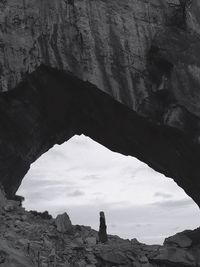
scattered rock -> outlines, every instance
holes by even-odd
[[[50,254],[49,255],[49,262],[52,263],[56,263],[56,253],[55,249],[52,249]]]
[[[102,252],[97,256],[100,257],[103,261],[108,262],[114,264],[120,265],[121,263],[122,265],[125,264],[127,262],[127,258],[123,255],[118,252],[111,251],[109,252],[104,251],[102,254]]]
[[[142,256],[139,258],[139,262],[143,264],[145,264],[149,263],[149,261],[147,257],[146,256]]]
[[[52,216],[47,212],[49,211],[39,212],[31,210],[30,212],[33,216],[37,216],[41,218],[42,219],[48,219],[46,220],[52,219]]]
[[[5,263],[6,259],[8,256],[8,255],[5,251],[1,250],[0,251],[0,264]]]
[[[134,239],[131,239],[131,243],[135,245],[136,244],[140,244],[138,240],[136,238],[132,238]]]
[[[79,261],[75,263],[75,267],[85,267],[86,265],[86,264],[85,260],[79,260]]]
[[[199,241],[193,237],[198,231],[185,232],[166,239],[164,246],[141,244],[137,239],[128,240],[124,240],[116,236],[109,235],[106,243],[97,242],[98,232],[89,227],[81,226],[73,227],[69,217],[66,213],[59,215],[55,220],[39,214],[25,211],[14,202],[6,202],[6,204],[14,204],[11,209],[0,209],[0,224],[1,230],[0,235],[0,264],[3,267],[48,267],[52,266],[61,267],[138,267],[169,267],[173,266],[180,267],[195,267],[200,266],[200,256]],[[195,242],[191,243],[191,236]]]
[[[16,208],[16,202],[14,201],[8,201],[6,205],[4,206],[4,210],[7,212],[11,212],[15,210]]]
[[[97,242],[96,237],[87,237],[85,240],[86,244],[89,246],[95,246]]]
[[[27,215],[22,215],[21,217],[21,221],[26,221],[28,219]]]
[[[83,245],[84,244],[83,239],[82,237],[78,237],[76,238],[72,241],[79,245]]]
[[[128,258],[132,261],[133,261],[137,260],[135,258],[129,250],[126,254],[127,258]]]
[[[95,255],[93,254],[87,254],[86,257],[90,264],[97,264],[98,262],[96,259]]]

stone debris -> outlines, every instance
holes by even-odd
[[[14,209],[6,208],[11,202],[6,200],[5,206],[0,209],[0,267],[96,267],[170,267],[174,266],[179,267],[193,267],[200,266],[200,242],[197,243],[196,237],[200,231],[199,229],[195,230],[195,235],[190,231],[178,234],[165,240],[164,246],[156,245],[146,245],[141,243],[136,239],[128,240],[124,240],[117,236],[108,235],[106,243],[98,242],[98,232],[86,226],[73,226],[67,213],[60,215],[55,219],[45,215],[26,211],[21,207],[18,202],[12,202]]]

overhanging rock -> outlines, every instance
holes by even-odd
[[[174,179],[199,206],[200,204],[200,182],[199,178],[200,168],[199,160],[200,156],[200,152],[199,145],[194,143],[192,136],[180,130],[151,121],[139,115],[135,112],[117,101],[88,82],[84,82],[69,73],[44,66],[40,66],[36,71],[31,74],[27,75],[26,79],[17,86],[14,90],[0,94],[0,123],[1,127],[0,136],[0,181],[4,187],[6,192],[9,197],[13,197],[30,165],[35,160],[55,144],[61,144],[76,134],[84,134],[88,136],[112,150],[127,155],[131,155],[136,157],[143,161],[156,170]]]

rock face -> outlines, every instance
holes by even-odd
[[[33,162],[56,143],[60,144],[77,134],[85,134],[114,151],[137,157],[158,171],[174,179],[200,207],[199,159],[200,155],[200,89],[200,61],[199,57],[200,43],[200,5],[198,0],[154,0],[150,1],[120,0],[3,0],[0,4],[0,91],[4,91],[0,96],[0,182],[3,186],[8,197],[13,198],[25,174]],[[177,236],[167,239],[163,247],[157,246],[150,247],[142,244],[109,236],[107,244],[95,244],[97,233],[80,226],[75,227],[68,223],[63,222],[63,217],[56,220],[52,219],[45,213],[41,217],[32,212],[28,213],[15,201],[7,201],[4,194],[0,194],[0,265],[5,266],[46,266],[50,265],[87,267],[133,266],[143,267],[200,266],[199,229],[193,232],[187,231]],[[68,227],[74,229],[74,236],[66,234]],[[73,75],[62,70],[72,71]],[[64,216],[69,223],[69,218]]]
[[[34,0],[8,0],[0,2],[0,15],[1,33],[0,38],[1,48],[0,53],[1,75],[1,90],[7,90],[13,88],[21,79],[25,73],[34,71],[41,63],[62,69],[70,70],[81,79],[88,80],[96,85],[101,89],[111,94],[117,99],[126,103],[135,108],[137,107],[143,97],[148,94],[143,77],[139,74],[145,70],[146,52],[150,48],[152,39],[156,32],[164,27],[166,15],[169,11],[165,0],[155,0],[151,3],[147,3],[146,1],[114,0],[105,1],[101,0],[71,0],[50,1]],[[136,87],[137,83],[142,90],[137,92]]]
[[[200,108],[198,104],[200,100],[199,85],[200,62],[198,56],[199,46],[199,18],[200,8],[198,0],[186,0],[185,8],[181,7],[178,0],[157,0],[149,1],[143,0],[139,1],[133,0],[112,0],[106,1],[100,0],[59,0],[46,1],[38,0],[8,0],[0,2],[0,63],[1,75],[0,86],[1,90],[8,90],[14,88],[18,82],[22,80],[25,74],[33,71],[41,64],[62,69],[69,70],[81,79],[90,81],[100,89],[108,93],[117,100],[127,105],[140,113],[153,119],[161,121],[168,125],[186,130],[195,124],[198,129],[195,118],[200,116]]]
[[[13,197],[30,165],[33,162],[42,154],[52,147],[56,143],[61,144],[76,134],[84,134],[90,137],[114,151],[127,155],[135,156],[148,164],[155,169],[172,178],[200,205],[200,188],[199,177],[200,167],[199,163],[200,153],[199,147],[195,144],[191,136],[167,126],[157,124],[146,119],[124,105],[118,102],[89,83],[80,80],[68,73],[41,66],[24,80],[16,89],[0,94],[0,122],[1,126],[0,137],[0,153],[1,157],[0,166],[0,181],[4,187],[7,196]]]
[[[0,97],[1,104],[0,118],[2,126],[0,136],[0,182],[4,185],[7,195],[13,196],[30,164],[55,143],[62,143],[75,134],[84,133],[115,151],[136,156],[157,170],[172,178],[200,205],[199,159],[200,127],[200,94],[199,85],[200,61],[198,56],[200,48],[199,27],[200,6],[198,0],[188,0],[179,2],[179,0],[156,0],[150,1],[122,0],[59,0],[5,0],[0,2],[0,68],[1,74],[0,87],[2,91],[12,90],[21,80],[26,80],[17,89],[10,93],[3,93]],[[38,68],[42,64],[62,70],[69,70],[75,75],[83,80],[88,80],[120,102],[128,106],[131,110],[122,107],[104,95],[90,89],[81,92],[79,86],[94,88],[74,80],[73,84],[66,78],[66,84],[70,85],[71,90],[59,81],[56,72]],[[90,97],[98,105],[99,113],[95,105],[90,102]],[[29,72],[35,73],[26,79]],[[84,119],[79,115],[80,108]],[[102,108],[102,100],[106,108]],[[114,118],[118,117],[118,123]]]
[[[165,239],[165,245],[176,245],[178,247],[183,248],[187,248],[191,246],[192,244],[192,240],[184,234],[177,234],[172,237],[168,237],[170,238]]]

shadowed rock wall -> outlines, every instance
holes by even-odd
[[[197,0],[186,0],[183,9],[178,0],[153,0],[149,1],[143,0],[139,1],[133,0],[111,0],[107,1],[99,0],[51,0],[4,0],[0,4],[0,90],[6,91],[15,87],[23,78],[26,74],[33,71],[42,64],[70,71],[79,78],[90,81],[99,88],[144,116],[156,121],[184,130],[190,130],[191,126],[188,121],[192,120],[192,126],[196,132],[196,141],[199,137],[200,95],[199,85],[200,63],[198,55],[200,47],[199,30],[199,21],[200,7]],[[196,115],[198,122],[194,119]]]
[[[30,165],[33,162],[42,154],[52,147],[56,143],[61,144],[76,134],[84,134],[92,138],[96,141],[114,151],[127,155],[131,155],[136,157],[145,162],[156,170],[172,178],[200,205],[200,200],[199,193],[200,189],[199,176],[200,167],[199,163],[200,151],[198,146],[193,143],[189,135],[168,126],[160,125],[149,121],[124,105],[120,103],[88,82],[83,82],[71,74],[44,66],[41,66],[14,89],[0,94],[0,123],[1,127],[0,136],[0,153],[1,157],[0,166],[0,181],[3,185],[8,196],[13,197]]]
[[[198,160],[200,137],[200,85],[200,63],[199,54],[200,48],[199,25],[200,6],[197,0],[188,0],[179,2],[179,0],[155,0],[149,1],[123,0],[58,0],[5,0],[0,2],[0,91],[9,91],[0,95],[1,145],[1,174],[0,179],[6,188],[7,195],[13,195],[32,162],[57,142],[61,143],[77,133],[84,133],[115,151],[136,156],[157,170],[173,178],[199,204]],[[94,86],[84,85],[79,79],[71,85],[66,76],[66,85],[61,84],[57,77],[50,77],[57,72],[44,67],[27,78],[28,73],[34,72],[41,64],[61,70],[70,70],[75,76],[93,83],[101,90],[97,92]],[[106,95],[102,98],[100,91],[104,91],[118,101],[128,106],[130,110],[117,103]],[[23,79],[27,79],[17,89],[11,90]],[[80,91],[80,87],[94,88],[94,92],[90,89]],[[82,112],[83,118],[78,117],[76,109]],[[103,131],[106,118],[108,124]],[[97,105],[90,103],[90,97]],[[52,85],[47,81],[52,79]],[[116,115],[119,119],[117,123]]]

